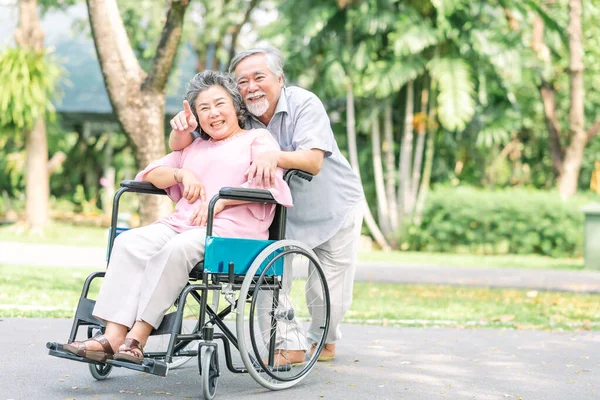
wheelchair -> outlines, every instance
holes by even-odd
[[[63,349],[61,343],[47,342],[50,355],[89,364],[91,375],[98,380],[105,380],[115,368],[126,368],[160,376],[167,376],[169,370],[178,367],[197,357],[203,399],[211,399],[215,396],[220,370],[218,345],[217,340],[221,341],[226,366],[232,373],[248,373],[257,383],[270,390],[279,390],[291,387],[303,380],[314,367],[325,343],[329,326],[330,300],[323,270],[315,253],[301,242],[285,239],[286,209],[275,201],[268,190],[223,187],[210,201],[208,214],[205,258],[191,270],[188,282],[158,328],[153,331],[148,342],[154,338],[169,339],[161,345],[151,349],[146,345],[142,365],[113,359],[102,363],[78,356]],[[215,204],[218,199],[227,199],[276,204],[275,218],[269,230],[269,240],[212,237],[213,213]],[[96,302],[88,297],[93,280],[104,277],[105,272],[94,272],[86,279],[80,296],[68,342],[74,342],[81,327],[87,327],[87,338],[103,332],[105,324],[91,315]],[[119,199],[126,192],[157,195],[166,195],[165,191],[147,182],[123,181],[114,198],[107,256],[108,262],[115,237],[125,229],[117,226]],[[276,350],[291,338],[302,345],[306,352],[304,363],[286,365],[275,365]],[[312,175],[299,170],[288,170],[284,178],[289,185],[291,178],[312,180]],[[242,363],[233,359],[232,346],[238,350]],[[307,304],[307,291],[313,292],[315,300]]]

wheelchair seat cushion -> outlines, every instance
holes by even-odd
[[[227,238],[208,236],[206,242],[204,265],[204,271],[209,273],[218,274],[227,274],[229,270],[229,264],[233,262],[235,275],[245,275],[253,262],[257,257],[261,251],[274,242],[273,240],[263,240],[236,238]],[[275,264],[275,268],[269,271],[269,275],[281,275],[283,271],[283,258],[279,258]],[[262,272],[262,268],[257,271],[258,275]]]

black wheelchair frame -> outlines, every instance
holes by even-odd
[[[277,204],[274,219],[269,230],[269,239],[282,242],[280,251],[269,263],[260,276],[250,277],[234,273],[234,264],[229,262],[227,273],[210,273],[205,270],[203,261],[197,264],[189,274],[189,281],[176,300],[176,311],[166,314],[161,324],[151,335],[171,335],[165,352],[145,352],[142,364],[111,360],[101,363],[65,351],[59,343],[47,342],[50,355],[71,360],[88,363],[92,376],[99,380],[106,379],[114,367],[122,367],[160,376],[166,376],[174,357],[198,357],[204,398],[212,399],[216,390],[217,379],[220,375],[216,340],[222,340],[227,369],[234,373],[250,372],[257,382],[270,389],[277,390],[292,386],[304,378],[313,367],[324,345],[329,325],[329,295],[323,272],[317,258],[311,250],[301,244],[285,240],[286,208],[278,204],[268,190],[236,188],[224,188],[210,200],[206,233],[209,237],[212,233],[214,207],[218,199],[226,199]],[[278,302],[281,283],[278,276],[267,276],[265,272],[276,260],[290,254],[300,254],[308,258],[311,263],[323,289],[325,320],[321,328],[323,334],[306,366],[296,374],[289,372],[291,367],[275,367],[273,363],[275,348],[275,332],[277,323],[273,314]],[[237,308],[241,309],[238,303],[242,295],[236,300],[232,295],[241,290],[244,295],[244,303],[248,302],[257,288],[256,284],[273,292],[273,308],[271,314],[271,336],[266,364],[262,357],[251,332],[253,354],[248,357],[241,353],[244,366],[234,366],[231,345],[241,351],[238,338],[226,324],[224,319]],[[104,271],[91,273],[85,280],[67,343],[75,341],[79,328],[87,326],[87,337],[90,338],[104,329],[105,324],[91,315],[96,301],[88,298],[91,284],[94,280],[106,276]],[[117,233],[117,221],[120,197],[127,192],[158,195],[166,195],[166,191],[158,188],[147,182],[123,181],[120,188],[114,196],[107,259],[108,263]],[[181,333],[184,316],[183,311],[189,295],[199,304],[199,315],[192,333]],[[210,291],[216,291],[219,296],[223,294],[230,304],[222,310],[214,309],[209,305],[207,299]],[[313,176],[299,170],[289,170],[284,178],[288,184],[294,176],[310,181]],[[186,349],[190,344],[198,341],[198,350]],[[218,327],[221,332],[214,332],[214,326]],[[241,325],[238,320],[238,334]],[[251,312],[255,305],[253,300]],[[295,315],[292,309],[291,318]]]

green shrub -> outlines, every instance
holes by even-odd
[[[590,200],[582,196],[565,201],[561,200],[557,193],[524,189],[508,189],[500,191],[488,191],[465,187],[443,188],[432,191],[424,209],[421,226],[412,225],[408,227],[404,238],[405,246],[412,250],[447,252],[467,252],[479,254],[541,254],[555,257],[582,256],[583,228],[583,214],[580,208]]]

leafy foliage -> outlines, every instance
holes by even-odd
[[[438,110],[440,121],[448,130],[463,130],[466,125],[466,121],[470,121],[475,113],[473,96],[474,90],[474,85],[471,79],[471,72],[469,66],[463,61],[459,59],[444,58],[446,59],[433,59],[429,65],[429,70],[432,76],[438,83],[439,90],[438,101],[440,105]]]
[[[0,82],[2,82],[2,89],[0,93],[0,127],[7,127],[17,130],[31,129],[38,119],[50,117],[54,114],[54,108],[50,100],[56,96],[57,81],[61,74],[60,68],[52,61],[47,53],[34,51],[21,48],[7,48],[0,56]]]
[[[434,191],[424,211],[422,226],[411,226],[406,237],[408,247],[413,250],[456,252],[471,252],[481,254],[538,254],[552,256],[582,256],[582,239],[583,215],[579,209],[586,199],[579,198],[566,202],[560,199],[558,194],[521,189],[513,189],[494,192],[465,187],[445,188]]]

